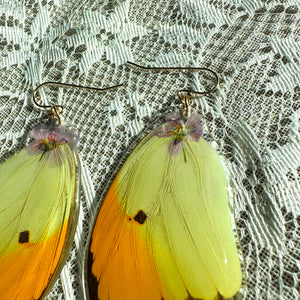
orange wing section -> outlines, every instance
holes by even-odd
[[[62,250],[64,246],[68,224],[66,223],[62,229],[56,232],[47,240],[40,243],[29,243],[31,241],[19,243],[19,249],[12,254],[3,255],[0,259],[1,270],[6,270],[1,272],[0,271],[0,299],[9,300],[19,299],[17,300],[29,299],[29,295],[33,294],[31,299],[40,299],[49,283],[56,268],[61,255]],[[22,276],[24,272],[26,272],[26,276]],[[6,287],[5,289],[1,288],[2,287]]]
[[[108,192],[96,221],[92,236],[91,243],[89,250],[88,267],[88,283],[90,299],[109,300],[107,299],[130,300],[160,300],[164,298],[164,294],[161,285],[160,280],[155,267],[152,255],[144,240],[142,240],[139,230],[142,225],[137,222],[131,217],[124,214],[121,209],[118,198],[117,183],[118,178],[117,176]]]

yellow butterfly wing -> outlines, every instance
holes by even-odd
[[[239,259],[232,231],[228,201],[227,183],[222,164],[215,150],[202,138],[197,142],[186,140],[185,145],[185,155],[171,156],[168,150],[172,138],[160,138],[150,133],[136,148],[124,164],[109,190],[95,223],[89,248],[87,282],[90,299],[150,299],[211,299],[230,298],[239,290],[241,283],[241,272]]]
[[[70,245],[78,217],[78,184],[77,167],[78,160],[77,155],[67,143],[51,150],[51,154],[40,153],[35,155],[29,155],[27,150],[23,150],[5,162],[0,168],[0,295],[0,299],[6,300],[21,299],[39,299],[45,296],[59,272]]]

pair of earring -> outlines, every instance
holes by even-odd
[[[226,178],[222,164],[215,150],[202,137],[201,116],[195,113],[189,115],[188,109],[192,91],[182,90],[183,114],[174,113],[167,116],[166,123],[155,129],[138,144],[126,161],[110,187],[91,230],[87,251],[85,274],[86,297],[92,299],[134,300],[139,299],[215,299],[230,298],[239,290],[241,283],[241,268],[231,227]],[[78,141],[78,136],[72,128],[61,125],[60,106],[50,106],[50,122],[34,127],[32,131],[33,143],[0,166],[0,299],[40,299],[45,296],[59,273],[73,237],[78,217],[80,164],[75,148]],[[153,70],[202,70],[211,72],[216,77],[216,85],[209,93],[216,89],[219,77],[211,70],[200,68],[149,68]]]

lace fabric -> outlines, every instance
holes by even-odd
[[[177,91],[183,88],[202,90],[208,83],[203,73],[142,71],[125,65],[128,60],[146,66],[195,66],[208,67],[217,72],[221,80],[218,91],[208,96],[193,99],[191,110],[202,114],[204,122],[204,137],[215,145],[226,162],[231,178],[231,187],[234,197],[233,211],[243,264],[245,281],[242,291],[234,299],[271,299],[290,300],[299,298],[300,226],[299,204],[300,192],[299,125],[300,89],[299,85],[300,5],[297,0],[269,1],[168,0],[99,1],[34,0],[30,1],[2,0],[0,7],[0,164],[28,143],[27,132],[43,118],[41,112],[33,108],[31,97],[34,88],[44,81],[55,81],[103,88],[123,82],[126,86],[117,90],[100,93],[71,89],[46,88],[42,94],[42,101],[64,105],[64,121],[74,125],[80,133],[79,153],[82,164],[81,208],[77,230],[68,259],[58,280],[49,294],[47,299],[83,299],[82,275],[84,266],[83,261],[90,225],[112,179],[130,152],[146,133],[163,122],[167,114],[180,108],[180,102],[176,97]]]

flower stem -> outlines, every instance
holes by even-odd
[[[184,162],[187,163],[186,152],[185,153],[185,148],[183,145],[183,152]]]

